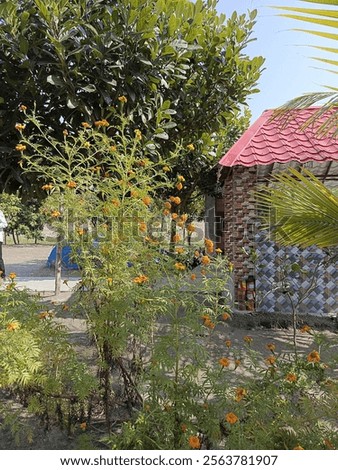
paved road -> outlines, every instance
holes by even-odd
[[[16,277],[17,288],[24,287],[34,291],[43,292],[53,292],[55,287],[54,274],[54,269],[47,267],[47,260],[53,246],[49,245],[36,245],[3,245],[3,256],[6,268],[6,274],[15,273]],[[68,280],[67,284],[62,283],[61,292],[70,292],[75,286],[79,279],[78,273],[63,270],[62,276],[63,280]]]

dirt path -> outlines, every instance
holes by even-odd
[[[274,343],[276,347],[276,353],[292,352],[292,329],[287,327],[290,322],[290,317],[281,314],[255,315],[244,313],[234,313],[233,319],[217,325],[210,338],[201,338],[197,341],[206,342],[210,355],[210,360],[216,362],[223,356],[229,354],[225,341],[230,340],[233,348],[239,349],[244,347],[244,337],[249,336],[253,337],[252,345],[253,349],[262,353],[265,357],[270,354],[267,348],[267,344]],[[46,262],[52,246],[46,245],[26,245],[22,246],[4,246],[3,251],[7,274],[14,271],[19,278],[31,278],[40,279],[53,277],[53,270],[47,267]],[[65,434],[58,430],[47,435],[39,429],[38,436],[31,444],[15,443],[8,433],[4,435],[0,427],[0,449],[71,449],[74,442],[69,440]],[[84,320],[70,316],[67,312],[63,312],[56,320],[68,328],[71,341],[76,345],[80,355],[86,363],[90,363],[93,359],[95,352],[88,339],[86,332],[86,325]],[[338,345],[337,324],[334,319],[304,316],[300,320],[301,324],[307,323],[323,331],[335,344],[328,350],[323,351],[322,358],[324,362],[333,354],[338,354]],[[72,291],[62,292],[60,296],[56,297],[53,292],[43,292],[43,299],[50,304],[51,308],[68,301],[72,295]],[[308,352],[314,349],[313,338],[310,334],[300,334],[298,338],[299,352]],[[238,376],[246,372],[240,367],[235,371]],[[0,395],[0,403],[9,399]],[[333,371],[331,375],[338,375],[338,369]],[[68,277],[71,273],[66,272],[64,275]],[[35,418],[27,417],[28,422]],[[161,327],[165,327],[165,323],[161,323]]]

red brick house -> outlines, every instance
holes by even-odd
[[[217,197],[207,199],[206,226],[206,233],[234,264],[235,284],[235,305],[242,309],[249,306],[242,301],[243,293],[238,287],[250,275],[255,277],[257,301],[257,308],[263,311],[289,310],[287,302],[275,287],[281,279],[281,266],[286,259],[300,259],[304,266],[309,266],[310,271],[313,260],[327,259],[327,254],[315,247],[304,251],[294,247],[280,248],[259,231],[259,227],[253,190],[260,184],[269,184],[269,177],[274,173],[285,169],[290,166],[299,168],[305,165],[327,186],[338,186],[338,140],[333,135],[337,130],[337,119],[331,111],[305,129],[301,128],[319,108],[309,108],[302,110],[297,110],[286,119],[272,119],[273,111],[268,110],[252,125],[222,158],[219,163],[219,185],[221,189]],[[317,286],[301,308],[309,313],[330,314],[338,311],[338,274],[337,265],[328,267],[320,272]],[[295,278],[295,290],[306,290],[309,280]],[[321,135],[317,132],[330,116],[330,131],[325,135]],[[248,254],[253,249],[258,259],[254,264]],[[262,261],[266,268],[260,267]]]

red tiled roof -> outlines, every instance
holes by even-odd
[[[230,167],[237,165],[247,166],[262,165],[266,165],[274,163],[286,163],[292,161],[296,161],[303,163],[310,161],[315,161],[319,162],[328,161],[338,161],[338,139],[327,136],[319,138],[316,132],[325,119],[325,114],[314,124],[304,130],[299,128],[319,109],[313,107],[295,111],[293,115],[286,120],[275,119],[271,120],[274,110],[266,110],[259,119],[253,124],[248,129],[242,136],[230,149],[222,158],[219,163],[224,166]]]

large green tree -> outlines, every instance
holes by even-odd
[[[255,12],[245,15],[234,14],[229,18],[216,12],[217,0],[128,0],[13,0],[0,2],[0,181],[3,190],[19,184],[24,188],[26,182],[17,163],[15,123],[21,120],[19,105],[34,107],[58,136],[66,128],[70,133],[84,121],[92,122],[104,118],[113,124],[115,107],[123,107],[123,113],[133,113],[134,123],[148,139],[149,146],[166,153],[172,142],[180,143],[185,150],[172,168],[172,175],[183,174],[185,178],[185,199],[189,199],[193,189],[204,185],[202,176],[214,165],[222,151],[235,140],[249,121],[241,112],[248,96],[254,92],[263,62],[261,57],[249,58],[245,53],[255,21]]]

